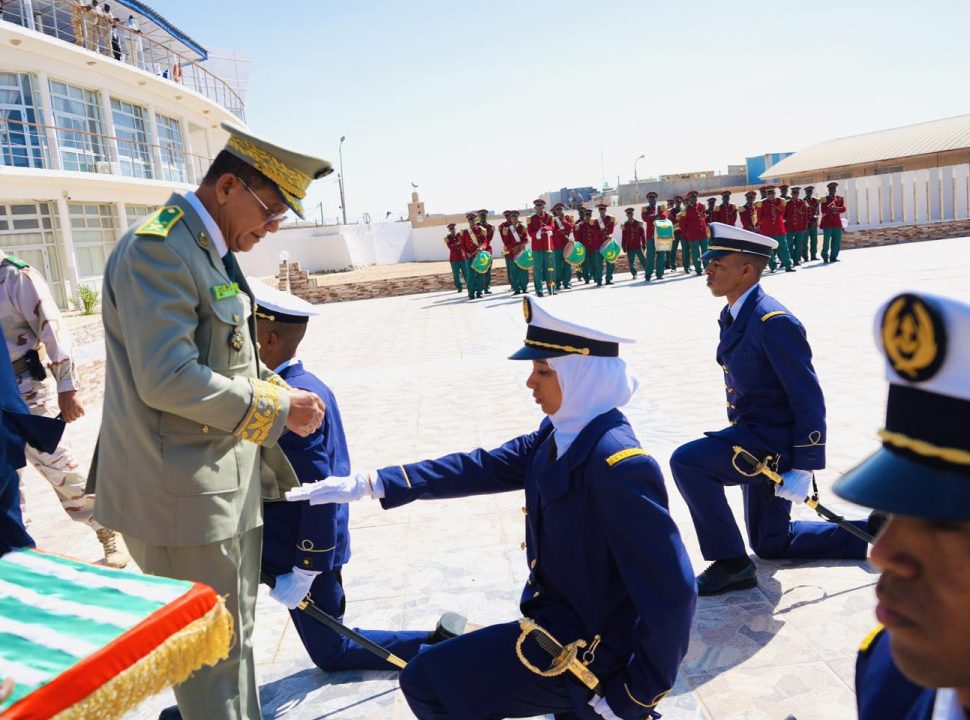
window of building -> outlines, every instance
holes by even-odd
[[[79,277],[83,280],[90,279],[100,281],[108,255],[117,241],[118,235],[117,221],[112,204],[93,204],[69,203],[68,207]]]
[[[118,148],[118,156],[121,174],[132,177],[149,179],[153,177],[151,162],[151,149],[149,145],[149,136],[146,126],[144,108],[112,97],[111,102],[113,120]]]
[[[157,206],[126,204],[125,209],[126,215],[125,220],[127,229],[138,223],[149,215],[157,210]]]
[[[16,256],[42,272],[50,285],[56,301],[60,307],[65,307],[66,289],[59,239],[59,235],[53,203],[41,202],[21,202],[19,203],[0,204],[0,246],[8,253]]]
[[[156,113],[156,121],[158,133],[158,141],[161,148],[162,168],[162,178],[167,181],[182,182],[188,182],[183,141],[178,121]]]
[[[874,170],[873,174],[886,174],[902,172],[904,171],[904,167],[901,163],[897,165],[882,167],[878,167]]]
[[[92,172],[98,172],[97,164],[109,161],[103,130],[97,92],[73,86],[51,79],[50,84],[53,112],[64,170]]]
[[[43,124],[42,111],[34,106],[34,99],[37,95],[34,79],[31,75],[20,73],[0,73],[0,164],[8,166],[42,168],[46,166],[46,137],[44,129],[38,126]]]

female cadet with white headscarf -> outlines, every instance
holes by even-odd
[[[403,670],[399,682],[412,711],[420,719],[524,717],[553,713],[588,719],[656,717],[655,708],[673,684],[687,647],[696,594],[692,568],[669,510],[660,466],[642,449],[627,419],[617,408],[628,402],[638,386],[618,354],[619,342],[632,342],[555,318],[534,299],[523,300],[528,327],[524,346],[510,357],[534,362],[527,384],[546,416],[537,431],[515,438],[494,451],[481,449],[348,477],[333,477],[290,491],[288,499],[314,503],[345,502],[370,495],[388,509],[419,499],[451,498],[508,491],[525,491],[526,550],[531,574],[521,596],[522,620],[486,627],[422,650]]]

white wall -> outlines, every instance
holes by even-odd
[[[853,178],[842,181],[838,192],[846,198],[848,230],[885,226],[907,225],[938,221],[965,219],[970,215],[970,163],[942,167]]]

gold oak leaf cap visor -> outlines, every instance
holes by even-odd
[[[573,354],[604,357],[618,357],[620,343],[634,343],[632,339],[616,336],[555,317],[536,299],[529,297],[523,299],[523,311],[527,325],[526,336],[523,347],[511,355],[509,359],[518,360],[536,360]]]
[[[874,328],[877,345],[884,356],[889,384],[885,428],[878,433],[883,447],[843,476],[833,487],[834,492],[846,500],[890,513],[946,521],[970,520],[970,345],[970,305],[960,301],[924,293],[903,293],[892,298],[877,311]]]
[[[258,170],[276,190],[287,205],[302,219],[304,218],[302,202],[312,181],[330,174],[334,170],[328,161],[293,151],[271,143],[254,135],[237,125],[229,123],[222,123],[222,128],[230,134],[225,150]]]

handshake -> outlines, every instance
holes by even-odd
[[[308,501],[312,505],[316,505],[332,503],[345,503],[358,500],[366,496],[376,499],[384,498],[384,487],[376,471],[372,471],[349,476],[332,476],[316,482],[304,484],[287,492],[286,500],[291,502]]]

